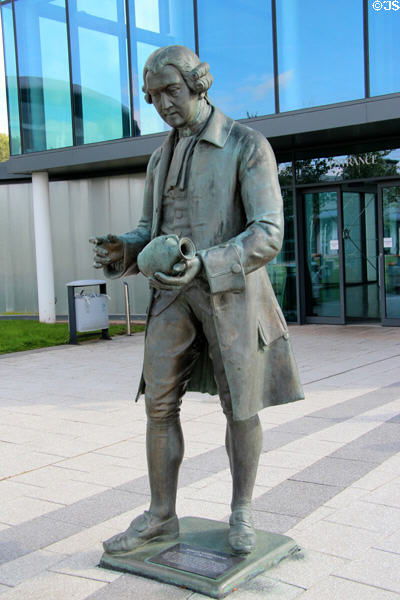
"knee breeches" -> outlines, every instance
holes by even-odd
[[[150,314],[147,327],[144,362],[144,370],[146,409],[148,417],[153,421],[166,421],[178,419],[182,397],[186,390],[194,366],[199,357],[202,345],[206,339],[223,410],[229,419],[232,415],[231,398],[216,334],[209,293],[200,280],[181,292],[179,296],[159,314]],[[159,292],[154,303],[162,301],[163,292]]]

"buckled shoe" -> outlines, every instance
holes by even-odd
[[[179,522],[176,515],[166,520],[162,520],[146,510],[143,514],[135,518],[125,532],[115,535],[103,543],[104,551],[110,554],[121,554],[129,552],[151,541],[169,541],[177,538],[179,534]]]
[[[230,530],[228,538],[230,546],[235,554],[250,554],[256,545],[256,533],[252,522],[251,509],[242,507],[233,510],[229,520]]]

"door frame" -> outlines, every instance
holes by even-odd
[[[386,298],[385,275],[384,250],[383,244],[384,240],[383,206],[383,194],[382,192],[383,188],[394,187],[400,187],[400,178],[397,182],[392,180],[380,183],[377,185],[378,199],[378,230],[379,252],[379,284],[380,288],[381,320],[382,326],[400,326],[400,318],[386,317]]]
[[[378,221],[378,215],[379,209],[378,200],[377,185],[360,187],[354,186],[348,187],[345,182],[342,185],[342,202],[341,204],[343,212],[343,206],[344,194],[349,193],[356,193],[363,196],[364,209],[359,214],[361,230],[361,235],[365,237],[365,195],[369,193],[374,195],[375,209],[376,250],[377,262],[377,274],[376,283],[378,287],[379,303],[379,310],[376,317],[348,317],[345,312],[345,323],[352,324],[361,322],[370,323],[376,323],[381,321],[381,296],[379,254],[379,239],[380,237]],[[367,277],[365,277],[366,264],[365,261],[367,258],[365,252],[364,259],[362,266],[363,274],[361,285],[367,285],[371,283],[375,283],[375,281],[369,282]],[[345,298],[347,298],[346,290],[347,286],[353,285],[346,282],[346,266],[344,266],[344,284]],[[346,254],[345,245],[343,242],[343,253],[344,265],[346,265]],[[366,250],[362,242],[362,249]],[[344,241],[344,229],[342,235]]]
[[[303,187],[297,190],[300,194],[302,214],[302,228],[303,250],[304,262],[306,263],[307,259],[306,236],[304,201],[305,194],[327,192],[336,192],[338,240],[339,248],[339,285],[340,307],[340,313],[338,317],[307,316],[307,310],[305,294],[303,295],[304,299],[304,317],[305,323],[312,324],[337,324],[341,325],[345,324],[346,304],[345,291],[344,254],[343,229],[342,186],[340,184],[336,185],[330,185],[318,187]]]

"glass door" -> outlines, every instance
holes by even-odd
[[[379,186],[380,228],[381,232],[380,241],[380,263],[381,285],[381,303],[382,323],[385,325],[395,325],[400,326],[400,181],[389,185],[384,184]]]
[[[361,191],[342,191],[343,218],[343,234],[345,301],[345,309],[346,321],[369,320],[380,320],[380,303],[379,282],[377,214],[376,201],[376,193]]]
[[[304,231],[305,253],[305,288],[306,322],[344,323],[345,317],[344,307],[345,303],[343,281],[344,277],[342,227],[342,215],[340,197],[340,188],[307,191],[303,193],[304,203]]]

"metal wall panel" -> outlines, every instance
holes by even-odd
[[[50,183],[50,195],[55,279],[56,315],[67,315],[67,292],[65,284],[70,281],[81,279],[97,279],[103,275],[92,267],[92,252],[89,237],[111,232],[122,233],[135,227],[141,214],[145,174],[130,175],[55,182]],[[0,313],[8,312],[37,313],[37,294],[31,188],[31,184],[13,184],[0,186],[0,271],[2,275],[0,286]],[[132,313],[145,314],[148,298],[148,287],[143,275],[127,278],[130,290]],[[123,280],[107,281],[107,290],[111,298],[109,308],[111,314],[124,314]]]

